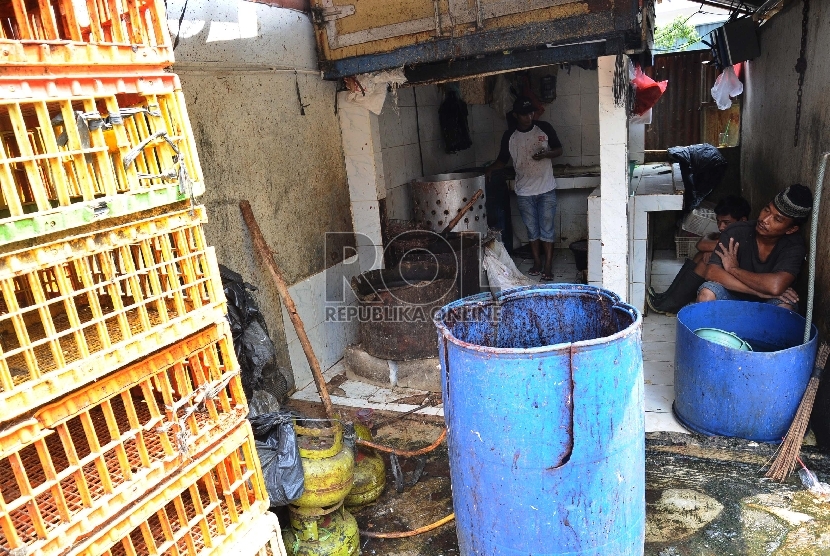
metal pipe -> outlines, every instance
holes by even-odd
[[[822,154],[818,172],[814,194],[815,201],[813,206],[811,223],[810,240],[809,272],[808,283],[808,293],[806,319],[804,338],[804,343],[809,342],[812,320],[815,289],[815,281],[816,251],[818,228],[818,223],[820,215],[820,206],[827,162],[830,157],[830,151]]]

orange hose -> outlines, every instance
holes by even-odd
[[[454,513],[453,513],[429,525],[408,531],[400,532],[391,532],[387,533],[379,532],[360,531],[360,535],[371,538],[404,538],[418,535],[435,529],[453,520],[455,517]]]
[[[438,438],[430,445],[421,449],[413,451],[402,450],[385,446],[369,441],[358,438],[355,442],[359,445],[369,448],[403,457],[414,457],[428,453],[438,447],[446,437],[448,431],[444,428]]]

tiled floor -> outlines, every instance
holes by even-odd
[[[674,418],[671,407],[674,397],[673,385],[674,373],[675,318],[652,314],[643,318],[643,349],[645,392],[645,422],[646,432],[663,431],[687,432]],[[356,381],[346,380],[331,395],[333,404],[349,407],[401,412],[413,410],[417,405],[396,402],[405,399],[409,402],[416,396],[427,396],[428,392],[403,388],[382,388]],[[652,284],[660,292],[668,286],[681,263],[669,258],[670,252],[659,252],[652,267]],[[556,250],[553,271],[557,282],[579,282],[582,275],[576,269],[572,253],[568,250]],[[320,401],[314,383],[291,396],[295,399],[309,401]],[[323,374],[327,381],[345,372],[342,360]],[[419,409],[418,414],[444,416],[441,406]],[[517,267],[524,272],[530,268],[532,261],[517,259]],[[538,281],[538,276],[530,278]]]

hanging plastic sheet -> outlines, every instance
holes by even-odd
[[[732,104],[732,98],[739,96],[743,91],[743,85],[734,70],[732,66],[727,66],[717,78],[714,85],[711,90],[712,96],[716,103],[719,110],[726,110],[730,108]]]

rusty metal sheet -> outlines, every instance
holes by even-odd
[[[701,86],[702,63],[711,59],[710,51],[698,50],[687,52],[675,53],[655,56],[653,66],[643,71],[656,81],[669,80],[668,87],[665,93],[653,108],[652,125],[646,126],[645,150],[662,150],[674,146],[689,145],[701,142],[701,102],[709,99],[702,97]]]
[[[520,2],[509,0],[401,0],[395,3],[384,0],[312,0],[312,16],[317,27],[318,50],[324,75],[330,79],[359,73],[412,65],[468,58],[502,52],[543,47],[547,44],[563,44],[625,37],[627,49],[642,46],[642,18],[637,18],[641,3],[636,0],[527,0]]]

